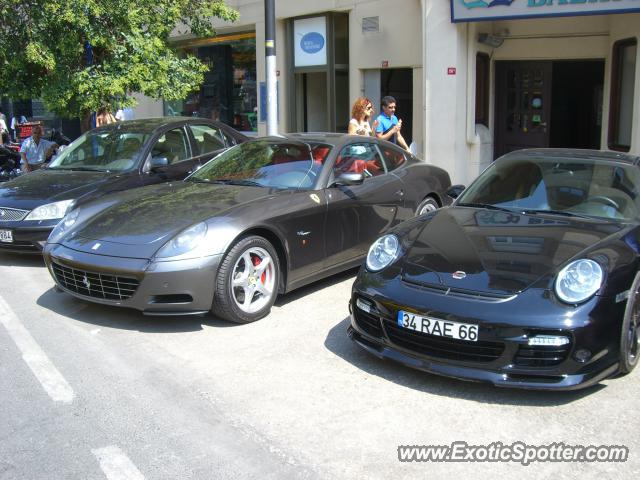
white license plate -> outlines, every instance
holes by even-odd
[[[11,243],[13,242],[12,230],[0,230],[0,242]]]
[[[474,325],[448,321],[431,317],[426,317],[403,311],[398,311],[397,318],[397,322],[400,327],[410,329],[425,334],[474,342],[478,340],[478,326]]]

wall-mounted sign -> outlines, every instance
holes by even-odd
[[[447,74],[450,75],[456,75],[456,67],[448,67],[447,70]]]
[[[326,17],[319,17],[307,18],[294,20],[294,67],[313,66],[321,66],[326,65],[327,61],[326,40]]]
[[[482,21],[521,18],[574,16],[608,14],[634,12],[640,12],[640,0],[635,0],[451,0],[451,18],[452,22]]]

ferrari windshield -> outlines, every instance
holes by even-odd
[[[187,178],[185,181],[215,183],[224,183],[240,185],[286,189],[300,189],[311,188],[315,183],[315,178],[322,165],[315,163],[312,157],[309,146],[303,143],[272,142],[264,140],[255,140],[238,145],[220,154]]]
[[[90,131],[84,134],[63,150],[49,165],[49,169],[57,169],[118,172],[132,169],[138,163],[142,149],[151,133],[122,129],[104,130],[104,129]]]
[[[635,219],[640,211],[640,171],[637,166],[613,160],[593,158],[570,158],[547,156],[534,157],[526,156],[520,157],[514,156],[499,160],[486,170],[459,198],[456,205],[463,206],[474,206],[566,215],[579,215],[609,219],[626,220]]]

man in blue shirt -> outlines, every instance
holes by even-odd
[[[54,142],[42,139],[43,130],[40,125],[33,126],[32,135],[23,141],[20,150],[22,161],[22,168],[27,172],[41,167],[47,159],[51,156],[58,145]]]
[[[399,145],[406,150],[410,151],[409,147],[400,132],[403,121],[398,119],[395,114],[396,104],[395,98],[391,96],[384,96],[381,101],[381,107],[382,111],[376,120],[379,122],[376,131],[376,137],[382,139],[395,143]]]

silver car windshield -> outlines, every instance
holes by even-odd
[[[640,211],[640,169],[636,166],[621,162],[589,158],[520,158],[516,157],[497,161],[463,192],[456,203],[460,206],[480,206],[531,212],[545,212],[568,215],[579,215],[616,220],[627,220],[636,219]]]
[[[84,134],[63,150],[49,165],[49,169],[57,169],[118,172],[130,170],[137,165],[144,145],[150,137],[150,133],[114,130],[112,131],[91,131]]]
[[[193,182],[220,183],[284,189],[307,189],[314,186],[316,176],[322,165],[313,160],[309,147],[305,144],[274,143],[266,141],[251,141],[236,146],[220,154],[190,176],[185,180]]]

